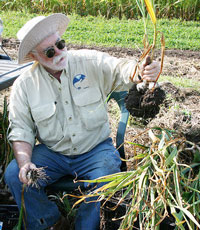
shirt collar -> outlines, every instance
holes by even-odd
[[[39,66],[39,67],[41,71],[41,74],[46,77],[47,77],[52,81],[56,78],[53,76],[48,72],[46,70],[40,63]],[[65,67],[62,72],[61,75],[63,75],[63,73],[67,74],[67,67]],[[68,62],[67,65],[68,67]]]

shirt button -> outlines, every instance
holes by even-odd
[[[76,149],[74,146],[73,151],[77,151],[77,147]]]
[[[77,136],[75,135],[77,134],[72,134],[73,137]]]
[[[71,115],[68,119],[69,119],[70,122],[72,119]]]
[[[68,101],[65,101],[65,104],[68,104]]]

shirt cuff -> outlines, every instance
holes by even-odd
[[[34,147],[35,143],[35,135],[34,137],[33,133],[28,132],[23,129],[17,128],[13,129],[12,130],[8,135],[8,138],[9,142],[17,141],[21,141],[26,142],[30,144],[31,144],[32,148]]]

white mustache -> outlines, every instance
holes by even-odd
[[[62,58],[67,56],[67,52],[65,49],[59,56],[55,56],[53,59],[53,64],[57,64],[61,59]]]

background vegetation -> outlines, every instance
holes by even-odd
[[[64,35],[64,37],[67,43],[78,44],[105,46],[113,46],[135,48],[143,48],[142,40],[144,33],[144,28],[142,19],[135,20],[131,19],[128,20],[124,18],[120,20],[115,17],[109,20],[101,16],[96,17],[92,16],[83,17],[76,14],[69,15],[70,21],[69,26]],[[174,19],[170,20],[166,19],[159,19],[157,25],[158,29],[164,33],[166,42],[166,49],[181,49],[200,50],[200,44],[199,40],[200,36],[200,24],[196,21],[182,21],[179,19]],[[24,11],[1,11],[0,16],[4,23],[4,27],[3,38],[16,38],[17,31],[30,19],[38,15],[35,13],[28,13]],[[151,22],[148,25],[149,39],[153,38],[153,28]]]
[[[24,9],[30,13],[38,13],[45,12],[43,13],[62,12],[68,14],[76,13],[82,16],[86,16],[90,15],[95,16],[104,16],[107,18],[115,17],[117,16],[120,20],[123,16],[127,19],[135,19],[141,16],[140,12],[137,7],[136,0],[9,0],[11,1],[4,0],[0,0],[0,8],[3,10],[13,10]],[[156,8],[156,14],[159,19],[165,17],[169,19],[174,18],[179,18],[189,20],[200,20],[200,0],[153,0]]]

